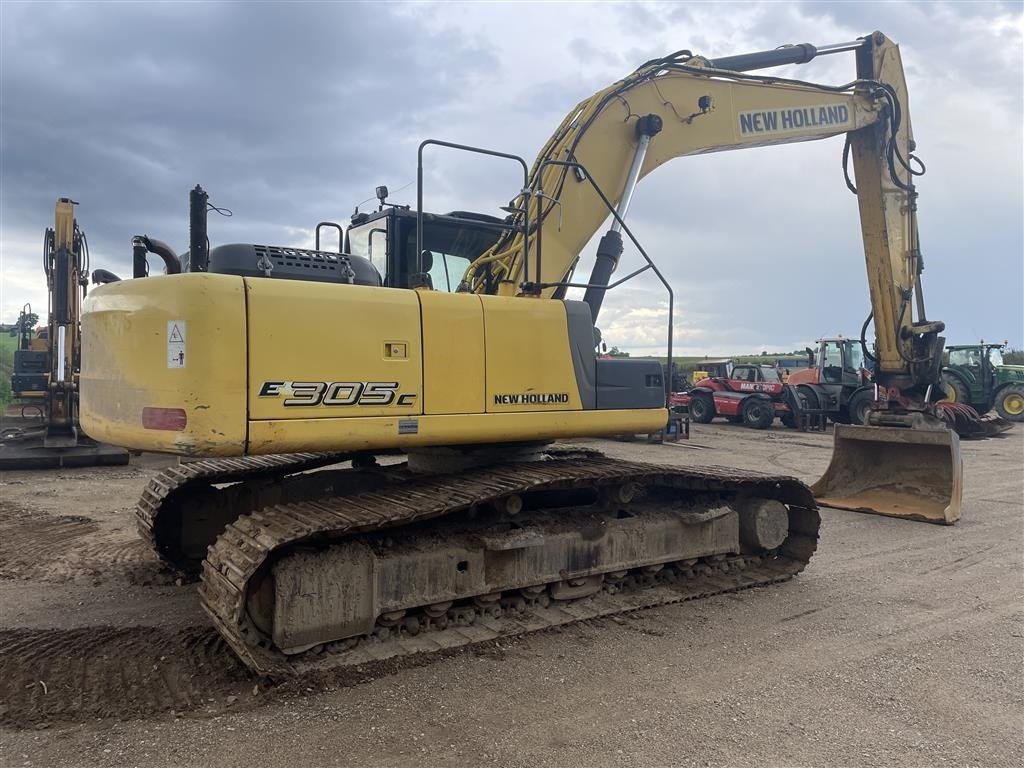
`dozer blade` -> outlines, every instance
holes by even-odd
[[[948,525],[954,524],[961,516],[963,469],[958,436],[949,429],[926,430],[910,428],[836,425],[834,429],[834,448],[830,464],[824,475],[811,488],[819,505]]]

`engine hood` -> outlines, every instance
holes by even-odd
[[[1004,365],[996,367],[997,374],[1002,378],[1008,378],[1024,380],[1024,365]]]

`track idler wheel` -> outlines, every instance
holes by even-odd
[[[737,504],[740,512],[739,521],[740,541],[748,551],[755,552],[774,549],[781,545],[788,534],[788,509],[780,502],[769,499],[754,498]]]

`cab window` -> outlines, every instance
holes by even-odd
[[[989,351],[989,361],[993,367],[1004,365],[1004,359],[1000,348],[996,347],[992,347]]]
[[[427,271],[430,276],[433,289],[446,292],[455,292],[470,264],[470,260],[461,256],[430,251],[431,266]]]
[[[859,342],[851,342],[849,346],[849,353],[848,370],[857,372],[864,368],[864,361],[863,348]]]
[[[737,366],[735,367],[731,376],[729,377],[735,380],[748,381],[755,381],[755,375],[753,368]]]
[[[456,292],[472,260],[488,250],[497,240],[499,233],[488,229],[447,221],[428,220],[424,222],[422,240],[424,251],[421,257],[422,270],[429,275],[434,291]],[[416,256],[417,238],[415,220],[408,220],[404,236],[408,272],[412,274],[418,269]]]
[[[979,353],[977,349],[973,348],[966,349],[950,350],[949,360],[951,365],[959,366],[978,367],[980,363]]]
[[[380,273],[383,285],[388,285],[387,242],[388,229],[387,231],[388,217],[383,217],[356,227],[350,228],[348,232],[348,253],[368,259]]]

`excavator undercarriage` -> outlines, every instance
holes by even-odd
[[[535,449],[531,458],[453,473],[419,475],[404,462],[382,466],[357,460],[357,467],[309,470],[345,459],[343,455],[292,455],[192,462],[166,471],[152,482],[138,508],[140,530],[172,566],[193,570],[199,551],[212,542],[202,566],[201,604],[245,664],[260,674],[283,676],[441,650],[596,617],[785,580],[804,569],[816,546],[819,519],[810,491],[797,480],[710,467],[684,469],[611,460],[591,450]],[[219,510],[219,517],[196,514],[197,509]]]

